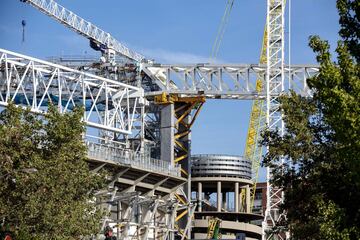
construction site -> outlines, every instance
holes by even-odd
[[[320,68],[315,65],[292,65],[285,63],[285,13],[287,4],[285,0],[265,0],[261,2],[266,6],[263,41],[257,44],[262,47],[259,63],[252,64],[208,63],[163,64],[134,51],[94,24],[81,17],[81,12],[75,13],[53,0],[22,0],[17,3],[37,10],[39,14],[46,14],[48,19],[72,30],[74,35],[79,35],[89,40],[91,48],[102,53],[100,58],[85,58],[55,57],[44,60],[0,48],[0,104],[4,109],[11,100],[18,106],[29,107],[33,113],[46,114],[48,104],[54,103],[62,113],[70,111],[76,106],[85,107],[84,120],[88,129],[84,141],[88,150],[88,161],[91,171],[96,172],[104,169],[112,174],[106,189],[97,194],[97,200],[109,214],[101,222],[102,230],[109,225],[113,229],[116,237],[123,240],[138,239],[180,240],[189,239],[236,239],[240,240],[287,239],[287,232],[269,233],[267,232],[286,216],[278,209],[283,199],[282,191],[271,185],[271,169],[266,169],[266,182],[259,183],[259,170],[263,154],[267,151],[258,145],[263,128],[285,130],[278,100],[279,96],[292,90],[301,95],[311,97],[311,92],[306,84],[306,79],[317,74]],[[251,101],[252,105],[244,152],[242,156],[224,153],[214,154],[210,153],[195,154],[191,152],[191,130],[207,100]],[[221,40],[234,0],[228,0],[217,39]],[[217,55],[220,42],[214,44],[213,55]]]

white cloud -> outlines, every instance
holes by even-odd
[[[209,57],[194,54],[185,52],[167,51],[169,50],[159,49],[139,49],[139,52],[146,57],[155,60],[155,62],[162,63],[182,64],[185,63],[209,63],[210,61]],[[217,60],[216,63],[224,62],[222,60]]]

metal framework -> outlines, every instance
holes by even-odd
[[[280,104],[278,100],[278,96],[285,91],[284,82],[285,78],[284,55],[284,20],[285,0],[267,0],[267,20],[266,25],[267,33],[266,66],[266,121],[267,125],[270,130],[278,130],[282,135],[284,131],[284,125],[281,113],[279,109]],[[275,226],[286,216],[280,212],[280,205],[283,201],[284,196],[282,191],[271,184],[270,180],[272,179],[272,170],[267,166],[267,202],[264,221],[263,224],[263,239],[268,239],[272,238],[279,239],[286,239],[286,235],[284,231],[280,231],[276,233],[269,233],[270,229]]]
[[[107,209],[109,214],[114,213],[121,215],[118,218],[119,222],[109,219],[104,222],[103,227],[109,225],[116,229],[114,234],[118,235],[119,239],[137,239],[141,240],[154,239],[168,239],[173,238],[174,233],[176,232],[175,225],[173,221],[174,217],[179,206],[178,202],[173,198],[168,198],[162,199],[156,196],[145,196],[135,192],[123,192],[115,196],[113,196],[111,200],[117,209],[111,207]]]
[[[315,75],[319,70],[318,66],[304,65],[293,65],[289,67],[284,65],[284,18],[285,0],[267,0],[267,19],[263,45],[261,64],[209,64],[171,65],[153,64],[143,56],[129,49],[115,39],[111,35],[66,9],[52,0],[22,0],[79,34],[89,39],[92,47],[105,53],[106,61],[114,61],[116,53],[135,62],[136,67],[128,72],[126,64],[115,66],[124,68],[123,73],[116,81],[4,50],[0,48],[0,106],[6,106],[10,100],[21,106],[30,108],[35,113],[46,114],[48,103],[56,104],[61,112],[71,111],[76,106],[85,107],[84,120],[87,125],[111,133],[107,135],[115,140],[124,139],[125,146],[136,151],[128,153],[123,149],[111,148],[107,141],[105,145],[89,143],[89,156],[101,158],[101,164],[97,169],[111,161],[121,164],[128,164],[129,168],[115,174],[112,184],[130,169],[145,168],[145,174],[137,178],[135,172],[135,180],[124,179],[120,181],[129,183],[130,187],[120,190],[115,186],[105,191],[110,198],[107,202],[106,208],[110,213],[113,207],[107,203],[117,201],[125,206],[124,216],[121,220],[123,225],[118,226],[124,239],[130,236],[147,240],[148,235],[162,229],[163,233],[158,237],[164,239],[178,227],[175,223],[187,214],[188,220],[182,230],[178,230],[183,239],[190,236],[191,219],[196,207],[190,203],[191,188],[189,170],[190,128],[205,98],[216,99],[241,99],[256,100],[253,109],[254,116],[251,139],[253,148],[260,131],[265,110],[266,123],[270,130],[278,129],[283,133],[284,127],[277,97],[291,89],[304,96],[311,97],[311,92],[306,84],[306,79]],[[161,133],[159,122],[159,110],[154,103],[159,96],[180,98],[185,101],[168,101],[174,110],[170,115],[176,123],[167,132],[174,132],[168,172],[166,162],[153,159],[149,155],[144,156],[146,139],[158,146]],[[271,169],[267,168],[267,207],[263,224],[264,239],[283,239],[287,237],[282,233],[271,235],[267,234],[267,230],[276,225],[285,216],[278,210],[283,198],[282,190],[274,188],[269,182],[271,178]],[[170,176],[188,180],[188,189],[179,188],[180,184],[168,191],[168,196],[160,198],[153,195]],[[155,188],[141,196],[135,193],[136,188],[142,189],[153,185],[143,182],[154,171],[164,172],[169,175],[159,182],[154,184]],[[164,227],[155,227],[158,210],[163,207],[162,214]],[[112,76],[109,72],[114,71],[115,65],[106,64],[107,76]],[[259,157],[260,149],[247,149],[246,153],[252,153]],[[131,86],[118,81],[134,82],[140,87],[140,79],[142,88]],[[175,162],[183,163],[182,178]],[[145,97],[154,102],[145,108],[146,102]],[[234,1],[228,0],[229,12]],[[133,220],[140,211],[141,219]],[[103,226],[110,221],[105,218]],[[181,201],[183,207],[177,207]],[[183,211],[177,214],[178,209]]]
[[[200,64],[184,65],[154,64],[143,64],[142,69],[161,89],[158,91],[145,92],[146,96],[158,95],[162,93],[171,94],[183,94],[183,96],[203,96],[207,98],[224,99],[244,99],[251,100],[260,98],[266,100],[267,95],[272,97],[272,101],[279,95],[281,91],[287,91],[291,89],[304,96],[311,96],[311,92],[306,83],[306,79],[317,74],[319,67],[315,65],[292,65],[291,69],[283,65],[279,66],[272,64],[272,73],[286,72],[282,78],[281,83],[275,83],[276,77],[271,77],[271,88],[273,89],[268,92],[258,87],[259,81],[264,85],[266,84],[267,65],[263,64]],[[278,84],[282,84],[279,92]]]
[[[70,28],[79,34],[87,38],[91,41],[99,45],[99,49],[103,46],[107,49],[111,49],[117,53],[130,59],[134,60],[138,62],[145,60],[145,57],[138,53],[128,48],[118,41],[108,33],[102,30],[88,21],[85,20],[52,0],[21,0],[24,2],[28,3],[42,12],[69,28]]]
[[[225,11],[220,23],[220,25],[217,32],[217,37],[216,35],[215,41],[213,45],[209,61],[215,61],[217,57],[224,35],[229,19],[234,3],[234,0],[227,0]]]
[[[258,175],[260,167],[262,157],[263,153],[263,147],[258,144],[261,138],[261,134],[262,130],[266,127],[266,101],[263,99],[257,99],[253,100],[249,123],[248,131],[246,140],[246,144],[244,153],[244,157],[252,162],[252,178],[253,186],[251,190],[250,196],[251,202],[251,211],[253,207],[255,199],[256,187],[258,180]],[[265,25],[263,37],[260,59],[259,64],[266,64],[267,46],[267,30]],[[265,82],[260,79],[256,79],[256,90],[259,92],[263,92],[265,88]]]
[[[138,161],[132,158],[130,162],[124,161],[120,156],[120,160],[106,157],[110,154],[112,158],[120,155],[107,152],[105,156],[100,156],[90,151],[88,156],[89,158],[89,167],[93,173],[106,169],[108,176],[108,187],[96,193],[96,203],[107,213],[102,222],[102,228],[107,226],[113,227],[118,239],[138,239],[173,239],[176,232],[175,218],[177,210],[186,208],[175,199],[176,190],[187,181],[180,177],[175,173],[167,172],[159,168],[150,170],[146,167],[135,164],[131,161]],[[100,149],[99,153],[105,153]],[[93,143],[86,143],[91,145]]]
[[[12,101],[19,105],[30,108],[32,112],[39,113],[46,113],[48,105],[51,103],[57,106],[60,112],[65,112],[73,110],[77,105],[85,108],[83,120],[88,126],[120,134],[131,134],[133,126],[135,109],[142,105],[144,102],[142,89],[83,72],[72,69],[37,59],[2,49],[0,49],[0,105],[7,106],[8,102]]]
[[[183,229],[181,233],[184,238],[185,234],[189,238],[191,238],[191,228],[186,225],[191,222],[191,214],[193,206],[190,202],[191,196],[191,173],[190,158],[191,154],[190,150],[191,140],[191,128],[197,117],[205,101],[205,97],[180,97],[176,94],[167,94],[163,92],[162,94],[154,97],[154,102],[157,104],[162,106],[162,110],[161,118],[166,118],[161,120],[161,126],[162,130],[160,132],[163,134],[161,148],[166,148],[161,150],[161,158],[167,159],[169,158],[174,165],[179,165],[181,170],[181,175],[188,180],[186,185],[184,185],[183,191],[176,195],[177,199],[187,205],[188,208],[179,214],[176,219],[179,225],[182,225]],[[168,142],[168,145],[165,145],[164,142]],[[187,220],[184,219],[186,215]]]

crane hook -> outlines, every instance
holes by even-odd
[[[26,21],[24,20],[23,19],[21,23],[22,25],[22,43],[26,42],[25,41],[25,31]]]

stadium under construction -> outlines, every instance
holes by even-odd
[[[85,107],[84,122],[96,135],[88,135],[83,139],[88,149],[89,166],[93,172],[104,170],[112,173],[107,188],[96,194],[99,205],[109,213],[102,223],[102,230],[107,226],[113,227],[116,238],[125,240],[136,239],[240,239],[244,240],[259,239],[286,239],[286,233],[269,234],[267,230],[274,226],[284,215],[278,210],[282,199],[281,189],[277,189],[270,184],[271,169],[267,169],[266,206],[263,212],[254,212],[255,189],[262,151],[257,145],[263,127],[284,130],[278,99],[281,94],[293,90],[304,96],[312,96],[305,80],[318,73],[318,67],[311,65],[284,65],[284,22],[285,0],[267,0],[267,14],[261,60],[259,64],[163,64],[150,60],[126,47],[108,33],[51,0],[23,0],[21,4],[28,4],[78,34],[90,40],[90,44],[93,49],[101,51],[102,57],[98,59],[55,58],[45,61],[0,48],[0,106],[6,107],[10,100],[20,106],[29,107],[34,113],[45,114],[49,103],[55,104],[61,112],[71,111],[76,105]],[[243,156],[219,155],[191,155],[191,129],[206,99],[253,100],[253,104],[246,149]]]

